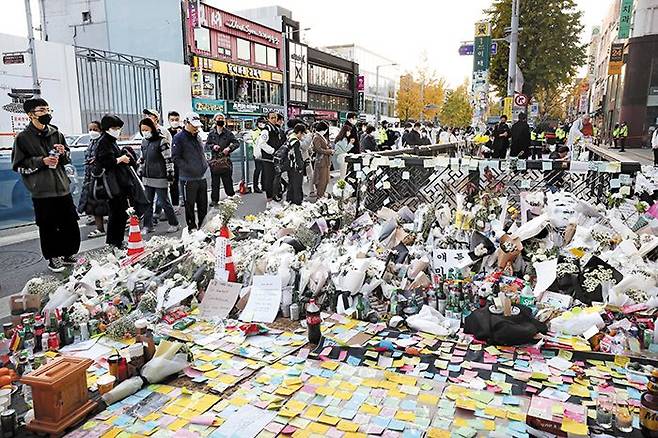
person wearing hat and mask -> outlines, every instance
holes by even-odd
[[[54,272],[62,272],[66,265],[74,265],[77,261],[74,256],[78,252],[80,244],[80,234],[77,211],[70,192],[70,182],[64,166],[70,162],[70,153],[63,135],[51,123],[52,117],[49,105],[43,98],[31,98],[23,102],[23,108],[30,121],[26,128],[17,135],[14,141],[11,158],[13,170],[21,175],[23,183],[31,194],[35,216],[35,221],[39,231],[41,249],[44,259],[48,260],[48,268]]]
[[[232,132],[225,125],[225,115],[222,113],[217,113],[214,117],[215,126],[210,131],[206,143],[206,150],[210,153],[211,157],[209,164],[211,171],[211,206],[218,205],[220,194],[220,183],[224,186],[224,190],[227,196],[232,196],[235,194],[232,177],[233,170],[230,155],[239,147],[239,143]]]
[[[199,115],[193,112],[188,112],[183,119],[184,129],[174,137],[173,142],[172,157],[179,169],[179,178],[183,186],[183,197],[185,208],[185,215],[187,226],[191,230],[201,227],[206,216],[208,207],[207,184],[205,174],[208,168],[208,163],[204,152],[204,148],[198,134],[202,124]]]
[[[154,109],[144,108],[142,114],[151,119],[155,124],[160,136],[163,138],[170,144],[172,143],[172,136],[168,129],[166,129],[160,125],[160,115],[158,111]]]

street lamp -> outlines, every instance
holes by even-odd
[[[388,64],[376,65],[376,82],[375,105],[375,125],[379,124],[380,117],[379,104],[379,69],[385,67],[399,66],[397,63],[392,63]]]
[[[288,67],[287,44],[287,37],[285,27],[283,24],[281,34],[283,44],[282,45],[283,71],[283,96],[284,118],[286,121],[288,118]],[[308,27],[303,29],[292,29],[291,37],[297,32],[310,30],[312,28]]]

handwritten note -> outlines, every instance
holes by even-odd
[[[232,415],[216,430],[215,434],[224,437],[235,437],[252,438],[259,434],[266,425],[276,417],[276,411],[272,410],[261,409],[248,404],[241,407],[236,413]]]
[[[262,276],[254,276],[253,283],[248,301],[240,316],[240,320],[247,322],[261,322],[270,323],[274,321],[278,312],[280,306],[282,293],[281,280],[279,276],[264,275]]]
[[[215,279],[211,279],[199,307],[201,315],[208,318],[218,318],[222,319],[227,317],[234,306],[242,286],[237,283],[232,283]]]
[[[446,249],[434,248],[433,253],[433,268],[435,272],[441,275],[446,275],[449,269],[454,268],[462,268],[465,261],[471,261],[468,255],[468,251],[466,250]]]

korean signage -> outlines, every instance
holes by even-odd
[[[288,41],[289,87],[289,101],[302,102],[306,103],[308,99],[308,74],[307,51],[307,46],[290,41]]]
[[[364,91],[365,89],[365,76],[363,75],[359,75],[357,78],[357,91]]]
[[[4,54],[3,55],[3,64],[22,64],[25,62],[23,53],[6,53]]]
[[[202,57],[194,57],[194,66],[203,70],[204,71],[208,71],[259,80],[270,82],[282,83],[282,77],[281,73],[258,69],[253,67],[231,63],[224,62]]]
[[[513,98],[511,97],[505,97],[503,100],[503,108],[502,115],[504,115],[509,119],[507,120],[512,120],[512,110]]]
[[[319,110],[315,110],[314,113],[316,119],[319,120],[337,120],[338,118],[338,113],[335,111]]]
[[[619,39],[625,39],[629,38],[630,32],[630,27],[633,5],[633,0],[621,0],[620,5],[620,12],[618,36]]]
[[[263,105],[251,103],[244,102],[240,102],[228,101],[226,104],[227,112],[231,114],[237,114],[260,115],[269,113],[270,111],[282,113],[283,115],[283,107],[276,105]]]
[[[359,91],[358,94],[358,111],[361,112],[365,111],[365,100],[364,93],[363,91]]]
[[[617,75],[621,74],[621,70],[623,62],[624,43],[612,43],[611,50],[608,68],[608,75]]]
[[[202,114],[214,114],[219,112],[226,113],[226,101],[222,100],[206,99],[196,98],[192,98],[192,105],[193,111]]]
[[[592,38],[589,49],[588,68],[588,77],[591,83],[594,79],[596,66],[596,58],[598,51],[600,37],[598,36],[600,32],[600,28],[598,26],[594,26],[592,33]]]
[[[475,26],[474,51],[474,58],[473,71],[485,71],[489,70],[491,47],[491,27],[489,22],[478,22]]]
[[[199,0],[188,0],[188,14],[191,26],[195,28],[199,27],[200,23],[199,16]]]

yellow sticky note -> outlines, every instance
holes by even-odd
[[[115,438],[120,432],[121,434],[121,429],[117,428],[112,428],[114,429],[111,429],[104,434],[103,434],[101,438]]]
[[[316,386],[322,386],[326,384],[327,383],[327,379],[322,377],[316,376],[312,376],[314,377],[309,378],[307,382],[309,385]]]
[[[396,413],[395,418],[401,421],[407,421],[414,422],[416,418],[415,413],[411,411],[407,411],[401,410]]]
[[[436,395],[425,393],[419,395],[417,401],[421,404],[427,405],[434,406],[438,403],[439,397]]]
[[[300,401],[296,400],[290,400],[284,405],[286,408],[296,412],[300,413],[306,408],[306,404]]]
[[[338,388],[339,390],[353,392],[357,389],[357,386],[348,382],[344,381],[343,381],[339,384]]]
[[[317,395],[326,396],[330,396],[334,394],[335,390],[335,389],[328,386],[321,386],[316,389],[316,393]]]
[[[188,422],[187,420],[179,418],[167,426],[168,429],[172,431],[176,431],[180,429],[185,426]]]
[[[351,392],[343,391],[336,391],[333,395],[333,397],[338,398],[342,400],[348,400],[352,397],[352,393]]]
[[[340,420],[340,418],[336,417],[330,416],[323,414],[318,419],[319,422],[331,425],[331,426],[335,426]]]
[[[337,369],[340,364],[340,363],[332,361],[324,361],[321,365],[322,368],[328,369],[333,371]]]
[[[322,407],[315,405],[311,405],[313,406],[309,406],[305,413],[301,416],[304,418],[310,419],[311,420],[315,420],[319,418],[322,413],[323,409]]]
[[[582,436],[588,436],[588,428],[586,424],[580,423],[565,417],[562,423],[561,430],[564,432],[570,433]]]
[[[453,422],[453,426],[454,428],[465,427],[469,426],[469,422],[466,418],[460,417],[456,417]]]
[[[624,368],[630,361],[629,357],[616,355],[615,358],[614,363],[620,367]]]
[[[507,418],[514,421],[518,421],[525,422],[526,420],[526,415],[520,412],[514,411],[508,411],[507,414]]]
[[[336,427],[339,430],[345,432],[355,432],[359,429],[359,424],[349,421],[343,419],[339,421]]]
[[[571,395],[578,396],[584,398],[589,398],[590,396],[590,392],[587,387],[577,384],[573,384],[571,385],[570,385],[568,393]]]
[[[376,406],[367,404],[362,404],[359,410],[359,411],[367,414],[376,415],[380,412],[381,408],[380,408]]]
[[[427,434],[428,438],[450,438],[451,436],[451,432],[432,427],[428,430]]]
[[[571,360],[573,356],[573,352],[566,350],[560,350],[558,356],[566,360]]]

